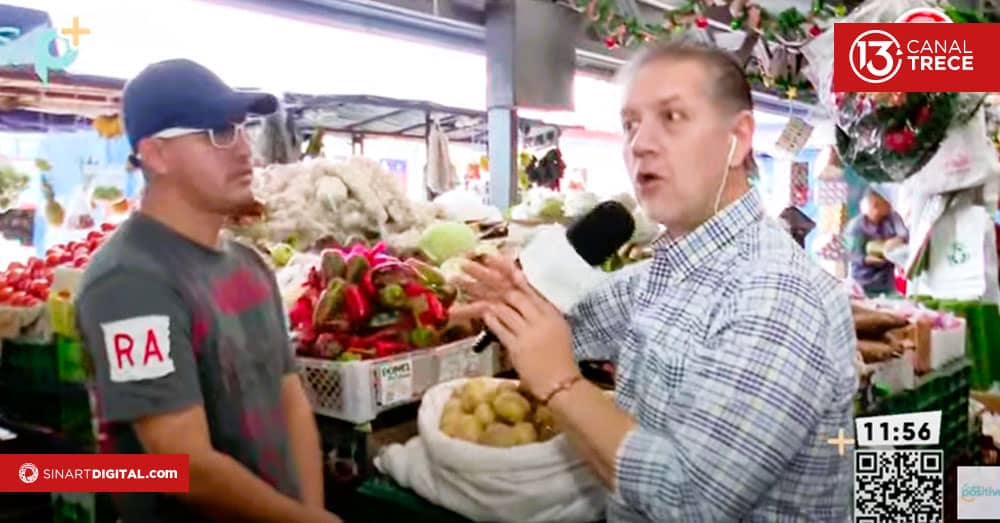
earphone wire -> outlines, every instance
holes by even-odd
[[[718,189],[714,207],[713,215],[718,214],[722,196],[731,170],[733,157],[736,149],[737,141],[735,136],[731,134],[731,145],[726,164],[723,178]]]

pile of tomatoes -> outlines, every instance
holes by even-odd
[[[112,224],[103,224],[100,229],[89,232],[84,240],[71,242],[63,245],[54,246],[47,251],[44,259],[33,257],[23,263],[17,262],[11,263],[4,272],[0,272],[0,305],[19,307],[34,307],[47,300],[56,268],[64,266],[82,269],[89,263],[90,257],[104,242],[106,237],[116,226]]]

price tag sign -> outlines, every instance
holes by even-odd
[[[379,405],[386,406],[411,400],[413,396],[413,364],[410,358],[398,360],[381,364],[375,369],[379,387],[378,394]]]
[[[464,377],[466,376],[472,356],[465,350],[457,350],[441,357],[439,364],[439,372],[438,381],[443,382]]]
[[[798,117],[792,116],[788,121],[776,144],[777,148],[786,152],[793,156],[798,154],[806,145],[813,131],[813,126]]]
[[[938,445],[940,437],[941,411],[931,411],[884,416],[866,417],[856,419],[856,434],[858,445],[863,446],[885,446]]]

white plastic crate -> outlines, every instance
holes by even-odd
[[[471,350],[477,338],[473,337],[443,345],[378,359],[358,361],[334,361],[302,357],[297,357],[300,376],[315,413],[359,424],[370,422],[385,410],[417,401],[428,388],[438,383],[462,377],[494,375],[500,371],[499,352],[495,344],[478,355]]]

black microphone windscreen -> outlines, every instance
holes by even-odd
[[[600,265],[626,243],[633,235],[635,228],[635,221],[627,208],[617,201],[607,201],[599,203],[596,207],[573,223],[567,229],[566,235],[569,242],[580,256],[588,265],[595,266]]]

